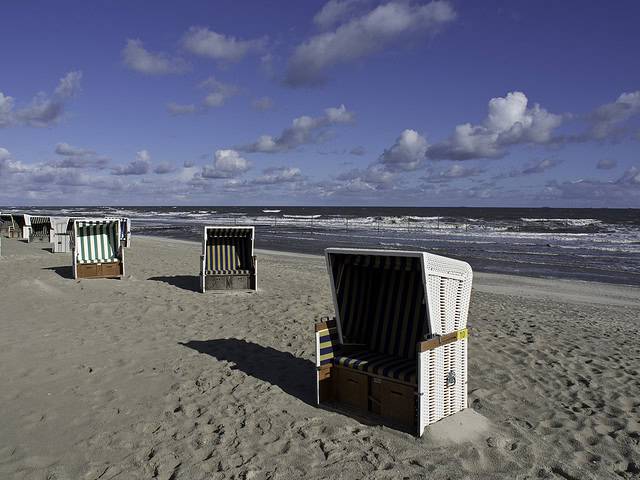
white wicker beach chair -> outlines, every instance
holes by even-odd
[[[72,250],[74,278],[117,278],[125,275],[124,262],[124,254],[120,239],[120,224],[118,220],[99,218],[95,219],[83,218],[73,220],[72,245]]]
[[[467,318],[473,272],[467,263],[427,253],[417,252],[329,248],[326,253],[336,316],[316,324],[317,401],[348,405],[361,411],[377,414],[421,436],[426,426],[467,407]]]
[[[201,291],[212,290],[257,290],[257,258],[253,255],[254,243],[254,227],[205,226],[203,234],[200,276],[200,283]]]

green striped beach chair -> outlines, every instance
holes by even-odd
[[[326,318],[316,324],[317,403],[344,404],[399,426],[421,436],[428,425],[467,407],[467,320],[472,278],[472,268],[464,262],[422,252],[348,249],[326,249],[326,256],[336,316],[332,319]]]
[[[257,260],[253,253],[255,227],[205,226],[202,247],[200,278],[200,285],[202,293],[208,290],[257,290]]]
[[[120,224],[118,219],[94,218],[73,219],[72,248],[74,278],[117,278],[124,275],[124,255],[120,240]]]

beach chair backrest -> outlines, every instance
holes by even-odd
[[[113,262],[119,259],[120,238],[119,233],[119,222],[112,220],[93,219],[89,220],[75,220],[74,225],[74,255],[78,263],[100,263]]]
[[[252,255],[253,229],[247,228],[215,228],[207,227],[206,232],[206,239],[204,247],[205,261],[205,269],[208,271],[222,273],[231,273],[239,271],[250,270],[252,267]]]
[[[365,344],[370,350],[389,355],[407,358],[416,358],[416,344],[428,330],[421,260],[419,254],[405,255],[386,255],[382,253],[329,253],[336,304],[336,314],[339,321],[343,343]]]

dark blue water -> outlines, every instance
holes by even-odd
[[[342,207],[204,207],[88,207],[0,209],[35,213],[77,216],[92,215],[129,216],[132,220],[134,234],[153,235],[201,241],[203,225],[256,225],[256,246],[260,248],[320,254],[328,246],[409,249],[423,250],[468,261],[476,271],[480,271],[544,277],[552,277],[640,285],[640,209],[470,208]]]

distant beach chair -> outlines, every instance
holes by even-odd
[[[46,216],[30,216],[29,242],[50,243],[50,236],[51,224],[50,217]]]
[[[257,290],[257,258],[253,255],[255,227],[205,226],[202,247],[200,281],[201,291],[214,290]]]
[[[52,250],[53,253],[67,253],[71,252],[71,239],[73,228],[73,223],[69,217],[50,217],[50,222],[51,226],[50,231],[50,238],[49,242],[53,245]]]
[[[329,248],[325,252],[330,277],[336,317],[316,324],[317,403],[345,404],[360,411],[376,414],[421,436],[426,427],[467,407],[467,319],[472,280],[472,269],[467,263],[427,253],[417,252]]]
[[[120,239],[120,222],[116,219],[99,218],[95,219],[84,218],[73,220],[72,243],[72,249],[74,278],[117,278],[124,275],[124,254]]]

